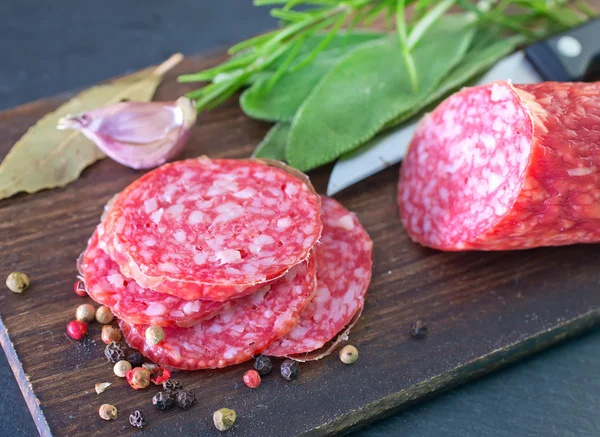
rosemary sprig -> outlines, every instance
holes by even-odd
[[[416,68],[412,53],[422,38],[436,22],[455,5],[474,14],[474,24],[494,28],[508,35],[519,34],[532,41],[545,37],[553,32],[577,25],[596,13],[584,0],[577,0],[574,5],[565,0],[353,0],[254,0],[255,6],[272,5],[271,15],[281,21],[281,26],[277,29],[236,44],[229,51],[231,58],[221,64],[198,73],[179,76],[179,82],[210,82],[203,87],[189,93],[188,97],[195,99],[199,111],[216,106],[234,94],[253,79],[269,72],[271,76],[265,87],[272,88],[287,72],[295,72],[310,65],[328,46],[333,38],[342,31],[362,26],[369,26],[382,15],[390,27],[395,19],[399,50],[405,62],[411,86],[415,94],[419,88],[419,72]],[[294,62],[307,38],[318,32],[325,32],[325,37],[299,62]],[[278,67],[271,72],[271,66],[277,61]],[[514,12],[510,15],[505,12],[510,7]]]

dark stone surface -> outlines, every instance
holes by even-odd
[[[215,1],[181,0],[174,2],[130,0],[126,2],[111,0],[100,2],[64,0],[51,3],[33,0],[0,1],[0,108],[6,108],[39,98],[91,84],[100,80],[161,61],[176,51],[192,54],[225,46],[274,25],[265,9],[252,8],[250,1],[228,0]],[[600,378],[596,377],[600,354],[600,332],[595,332],[523,363],[452,392],[353,434],[355,437],[428,436],[484,437],[489,436],[600,436],[600,416],[596,413],[600,400]],[[0,435],[19,437],[36,435],[36,430],[4,355],[0,353]]]

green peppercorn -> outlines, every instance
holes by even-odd
[[[341,349],[339,355],[341,361],[345,364],[352,364],[356,362],[358,358],[358,351],[354,346],[350,345],[347,345]]]
[[[120,360],[114,365],[113,370],[116,376],[120,377],[121,378],[125,378],[128,371],[132,369],[132,366],[128,361],[124,360]]]
[[[220,431],[227,431],[232,427],[235,422],[236,418],[236,413],[233,409],[223,408],[213,413],[213,419],[215,427]]]
[[[146,329],[145,333],[145,337],[146,341],[149,345],[156,345],[163,341],[165,335],[162,327],[156,326],[151,326]]]
[[[6,280],[6,285],[12,292],[17,293],[21,293],[29,287],[30,281],[28,277],[25,273],[21,272],[13,272],[9,274]]]

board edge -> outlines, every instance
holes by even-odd
[[[46,419],[39,399],[35,394],[32,386],[23,367],[19,361],[17,353],[14,344],[11,340],[7,329],[1,316],[0,317],[0,342],[16,380],[27,405],[29,411],[35,423],[37,429],[41,437],[53,437],[48,421]]]

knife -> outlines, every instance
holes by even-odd
[[[477,85],[487,84],[497,80],[509,80],[517,84],[526,84],[544,81],[589,81],[600,80],[600,19],[594,19],[578,27],[556,35],[546,40],[534,44],[503,59],[482,76]],[[327,189],[327,195],[332,195],[384,169],[401,161],[407,152],[408,146],[419,121],[418,116],[394,131],[387,132],[376,137],[363,146],[339,159],[332,170]]]

